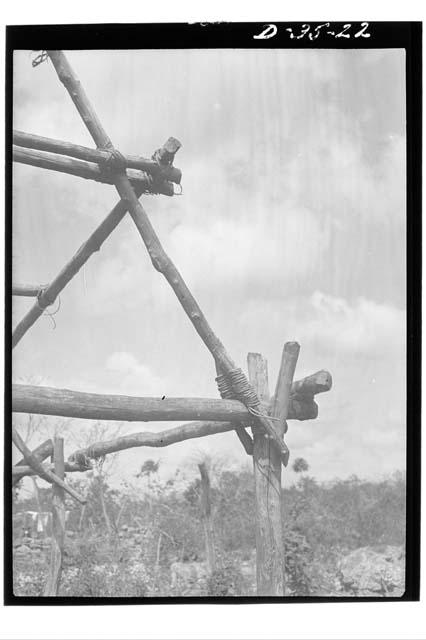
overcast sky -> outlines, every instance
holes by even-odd
[[[301,345],[296,379],[323,368],[333,373],[333,390],[318,397],[319,418],[308,422],[291,421],[286,439],[293,459],[302,456],[309,462],[312,474],[321,479],[346,476],[377,477],[405,467],[405,62],[404,50],[214,50],[142,51],[72,51],[67,55],[115,146],[123,152],[148,156],[172,134],[183,143],[174,163],[183,171],[183,197],[147,196],[141,199],[163,243],[232,358],[245,368],[247,351],[261,352],[269,361],[270,388],[274,388],[284,341],[297,340]],[[134,395],[217,397],[213,361],[163,277],[155,271],[129,215],[63,293],[54,331],[51,319],[42,317],[14,350],[13,379],[85,391]],[[115,188],[23,165],[14,165],[13,278],[15,282],[45,283],[52,279],[117,202]],[[29,50],[15,53],[14,86],[14,128],[93,147],[93,143],[49,61],[33,69]],[[234,464],[247,464],[247,458],[235,434],[228,433],[159,449],[141,449],[120,453],[117,475],[133,474],[147,457],[161,458],[164,467],[189,466],[203,451]],[[14,326],[33,302],[29,299],[13,298]],[[123,432],[162,428],[166,425],[132,423]],[[295,476],[289,471],[283,481],[291,481]]]

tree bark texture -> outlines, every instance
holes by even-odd
[[[255,486],[256,520],[256,562],[257,596],[284,596],[284,561],[281,510],[281,464],[278,453],[267,435],[257,430],[253,430],[254,443],[253,462]],[[265,402],[269,402],[269,394],[267,361],[261,354],[248,353],[248,368],[250,381],[255,387],[260,398]]]
[[[122,200],[126,202],[130,213],[145,245],[155,269],[161,273],[169,283],[185,312],[199,335],[213,357],[218,367],[227,375],[235,371],[236,367],[221,341],[214,333],[202,311],[173,262],[165,252],[155,231],[144,209],[138,200],[126,174],[117,170],[115,177],[115,186]],[[114,150],[113,144],[103,127],[80,82],[68,62],[63,52],[48,50],[48,54],[60,80],[68,92],[81,117],[98,148]],[[286,465],[288,460],[288,449],[283,440],[279,438],[270,420],[259,412],[260,402],[251,407],[257,410],[256,422],[274,439],[276,446],[280,452],[283,464]]]
[[[214,542],[214,529],[211,508],[210,481],[209,475],[206,463],[204,461],[198,465],[201,477],[201,514],[205,537],[206,559],[208,570],[211,575],[216,570],[216,556]]]
[[[13,145],[13,161],[15,162],[79,177],[110,185],[114,184],[114,178],[111,172],[101,169],[97,164],[90,162],[39,150],[23,148]],[[159,194],[170,196],[174,196],[174,190],[173,185],[169,182],[157,182],[148,174],[139,170],[131,169],[126,169],[126,176],[133,187],[140,188],[143,192]]]
[[[51,487],[53,492],[52,505],[52,525],[51,548],[51,554],[49,572],[43,595],[46,596],[57,596],[61,579],[64,548],[65,532],[65,497],[64,490],[56,484]],[[64,449],[64,443],[63,438],[55,437],[54,442],[54,450],[52,458],[56,475],[63,480],[65,476]]]
[[[100,420],[139,421],[211,420],[240,422],[252,424],[256,420],[239,400],[200,398],[180,398],[136,397],[117,395],[104,395],[47,387],[13,384],[12,389],[12,412],[28,413]],[[304,420],[317,418],[318,408],[312,398],[302,401],[290,398],[288,419]],[[269,405],[262,404],[264,410]]]
[[[13,132],[13,144],[22,147],[37,150],[50,152],[75,158],[98,164],[107,163],[109,156],[109,152],[98,149],[94,149],[59,140],[52,139],[15,130]],[[148,159],[137,156],[125,155],[124,158],[127,168],[137,169],[149,173],[158,181],[169,181],[180,184],[182,175],[181,171],[177,168],[170,165],[169,163],[163,164],[152,159]],[[174,154],[181,144],[178,143],[177,149],[175,145]]]

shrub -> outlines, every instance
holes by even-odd
[[[285,528],[284,533],[285,565],[286,569],[286,587],[294,596],[304,596],[312,593],[313,585],[309,570],[313,557],[312,551],[304,536],[296,530],[291,528]]]
[[[231,563],[227,563],[222,567],[215,570],[210,576],[207,581],[207,594],[213,596],[230,596],[241,595],[243,590],[243,577],[238,568]]]

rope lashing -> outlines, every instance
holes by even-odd
[[[259,398],[254,390],[251,386],[242,370],[238,368],[230,371],[229,374],[220,374],[215,378],[218,388],[220,394],[223,399],[238,399],[246,406],[249,412],[256,417],[265,417],[272,421],[281,422],[281,419],[269,415],[259,410],[260,406]]]
[[[59,311],[61,307],[61,299],[59,294],[58,296],[58,301],[57,308],[51,312],[47,311],[47,307],[52,305],[55,301],[55,299],[51,300],[43,298],[46,288],[41,288],[38,293],[36,299],[36,303],[39,308],[43,311],[43,315],[49,317],[53,325],[53,329],[56,329],[56,323],[54,317]]]
[[[235,396],[228,379],[224,374],[220,374],[214,379],[217,383],[218,389],[222,399],[233,399]]]
[[[237,399],[244,403],[248,408],[252,407],[253,408],[258,409],[260,404],[257,394],[251,386],[242,370],[240,368],[231,370],[228,374],[221,374],[216,377],[216,380],[221,397],[225,399]]]
[[[112,147],[101,150],[108,153],[108,156],[99,163],[99,166],[102,172],[110,175],[116,173],[121,173],[125,172],[127,165],[126,160],[122,153],[118,150]]]
[[[262,412],[257,410],[252,407],[249,407],[248,410],[252,415],[259,417],[267,417],[269,421],[270,420],[281,423],[282,422],[281,418],[274,417]]]
[[[44,287],[39,290],[36,297],[36,303],[40,309],[44,311],[47,307],[52,305],[55,301],[56,297],[51,300],[45,295],[46,291],[48,287]],[[60,309],[58,308],[56,312],[55,313]]]
[[[49,56],[48,55],[47,51],[42,50],[41,53],[32,60],[32,67],[34,68],[36,67],[47,60]]]
[[[113,181],[114,177],[117,173],[126,173],[127,163],[125,156],[118,150],[113,147],[109,147],[100,150],[108,153],[108,156],[98,163],[99,168],[102,174],[109,180]],[[159,193],[159,189],[157,188],[155,179],[148,173],[141,171],[140,172],[144,177],[148,184],[147,188],[145,189],[145,193],[152,195]]]

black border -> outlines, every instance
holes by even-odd
[[[276,37],[260,40],[252,36],[261,33],[268,21],[244,23],[207,23],[52,25],[6,26],[6,178],[5,255],[5,409],[4,422],[7,428],[11,423],[11,344],[12,175],[12,105],[13,49],[171,49],[194,48],[273,48],[284,49],[306,48],[405,48],[406,54],[407,177],[407,518],[406,541],[406,591],[402,597],[215,597],[108,598],[18,597],[13,595],[12,564],[12,539],[11,476],[8,471],[12,465],[10,428],[5,429],[4,503],[5,507],[4,532],[4,605],[181,604],[206,603],[231,604],[256,603],[383,602],[418,601],[420,593],[420,520],[421,368],[421,194],[422,160],[421,151],[422,129],[422,22],[370,22],[369,27],[370,39],[334,39],[322,37],[313,42],[303,39],[291,40],[285,30],[288,26],[299,33],[303,22],[275,23],[278,30]],[[331,22],[334,28],[341,29],[345,22]],[[321,24],[313,21],[312,27]]]

